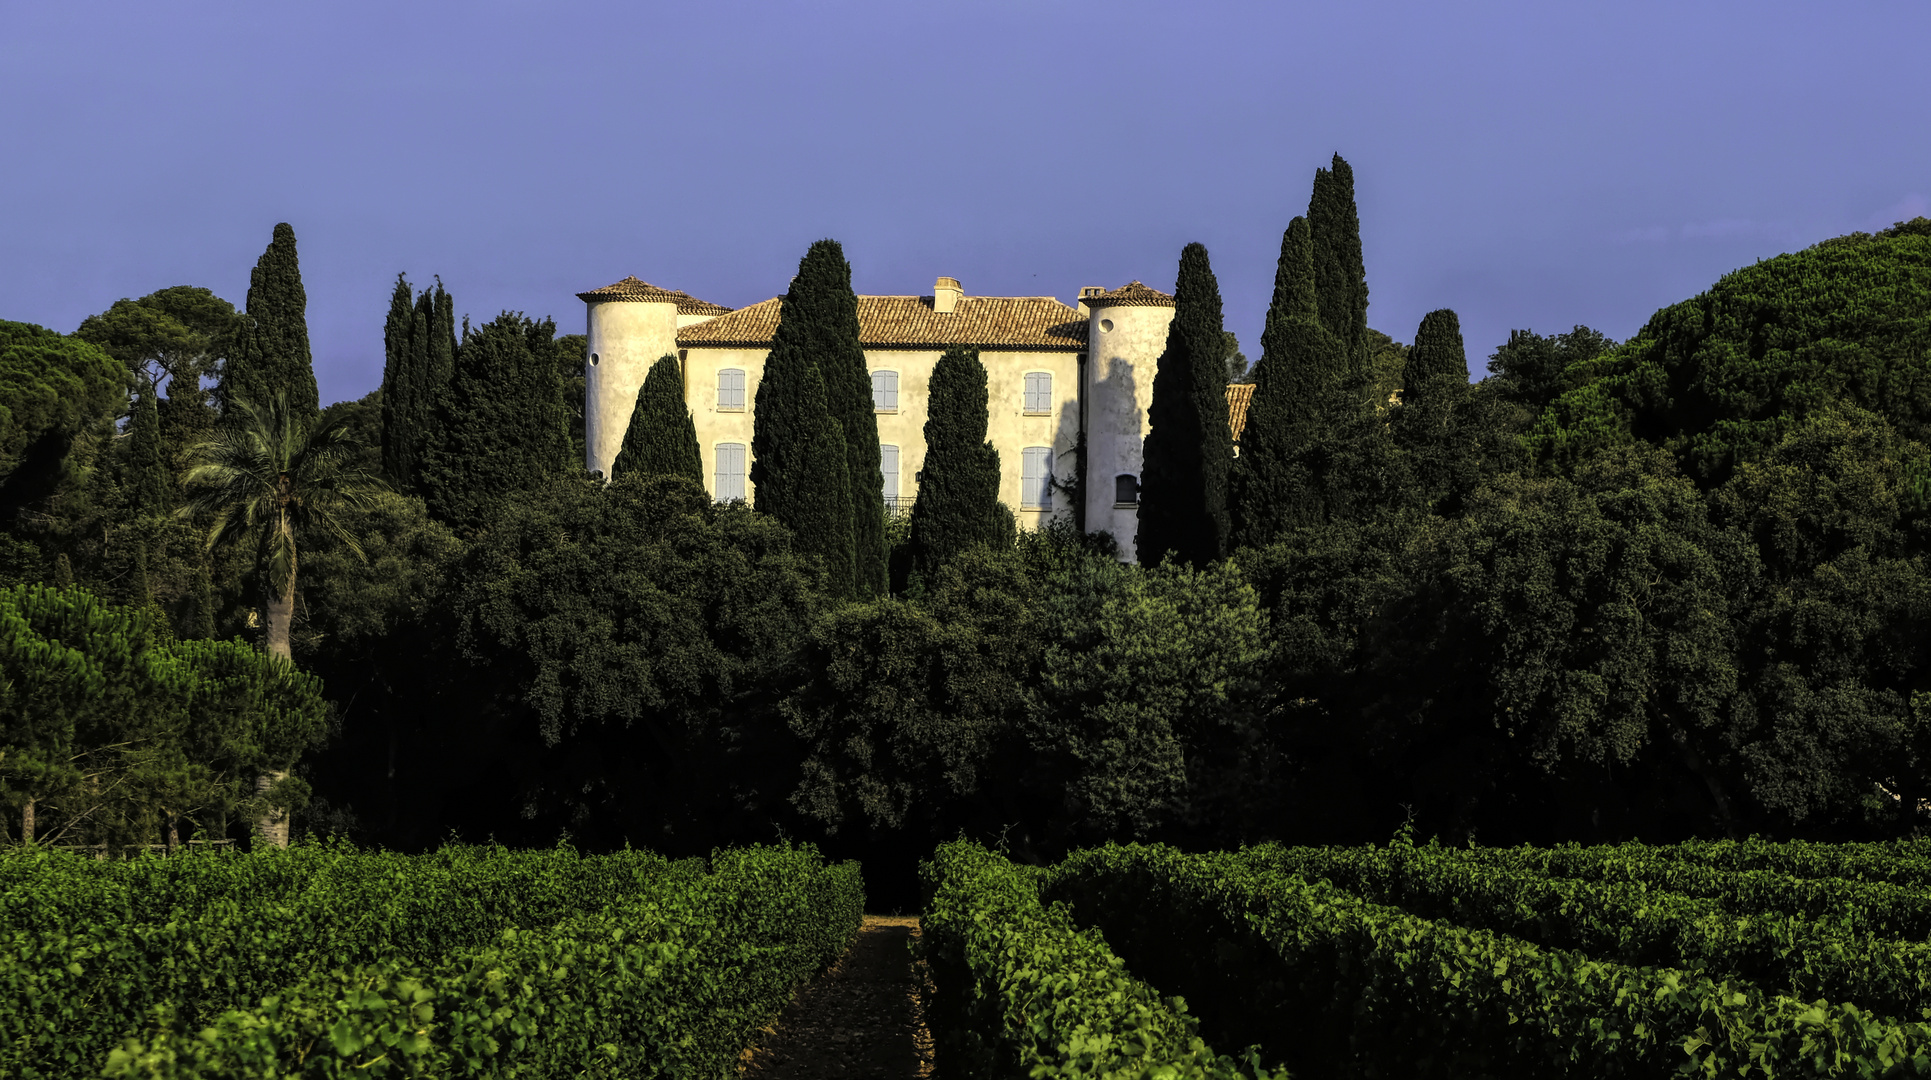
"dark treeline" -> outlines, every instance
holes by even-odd
[[[448,837],[688,850],[782,834],[862,851],[883,867],[963,831],[1040,859],[1105,837],[1209,844],[1377,840],[1410,818],[1422,834],[1490,843],[1739,834],[1859,836],[1915,832],[1931,789],[1931,637],[1931,221],[1841,238],[1736,271],[1618,344],[1591,330],[1511,334],[1472,383],[1455,312],[1431,311],[1405,347],[1370,329],[1352,176],[1338,156],[1285,234],[1258,361],[1250,369],[1220,322],[1219,285],[1199,244],[1181,253],[1174,323],[1155,378],[1137,563],[1067,523],[1019,534],[997,496],[998,457],[985,440],[985,371],[973,349],[949,350],[933,374],[926,468],[910,519],[883,511],[847,262],[835,243],[813,245],[792,285],[755,411],[755,505],[713,503],[701,483],[673,366],[652,372],[611,483],[582,475],[582,341],[517,312],[459,326],[450,294],[399,279],[382,336],[388,356],[381,390],[315,413],[292,233],[277,232],[241,313],[205,290],[181,287],[118,303],[70,335],[0,323],[0,571],[8,581],[74,585],[136,609],[179,640],[238,637],[272,648],[277,596],[291,588],[285,648],[327,688],[333,734],[298,765],[297,828],[416,850]],[[188,483],[247,403],[267,397],[343,477],[298,525],[299,551],[277,556],[266,540],[211,544],[207,491]],[[1224,384],[1235,373],[1256,387],[1238,445],[1228,444]],[[25,782],[5,774],[15,837]]]

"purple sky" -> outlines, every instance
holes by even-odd
[[[1406,342],[1426,310],[1456,308],[1476,373],[1513,326],[1551,333],[1583,322],[1622,340],[1661,305],[1693,295],[1729,269],[1834,235],[1931,212],[1931,6],[1919,1],[1850,3],[1103,3],[587,3],[69,4],[0,0],[0,316],[68,330],[117,299],[176,284],[204,285],[237,303],[277,220],[297,230],[323,400],[363,395],[381,380],[381,325],[395,273],[443,278],[461,311],[483,320],[508,307],[583,329],[578,292],[630,275],[736,307],[780,293],[811,240],[841,239],[861,293],[927,293],[937,274],[959,276],[969,293],[1074,297],[1081,285],[1171,284],[1181,246],[1196,239],[1210,247],[1232,328],[1254,357],[1282,229],[1306,204],[1313,172],[1338,149],[1355,167],[1374,326]]]

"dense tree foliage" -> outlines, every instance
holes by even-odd
[[[271,242],[252,270],[245,311],[236,327],[233,344],[220,368],[216,393],[224,420],[245,423],[237,409],[243,402],[264,406],[277,394],[284,396],[294,416],[309,421],[320,411],[306,320],[307,296],[301,279],[294,232],[286,222],[275,225]]]
[[[1228,474],[1232,458],[1231,434],[1227,423],[1225,342],[1220,295],[1205,246],[1193,242],[1183,249],[1177,276],[1175,307],[1164,349],[1157,362],[1147,420],[1136,545],[1142,565],[1156,566],[1171,553],[1198,568],[1226,555],[1231,524],[1228,506]]]
[[[400,490],[421,494],[423,465],[430,447],[438,442],[442,403],[454,377],[457,342],[453,301],[439,282],[411,300],[411,289],[405,277],[399,273],[384,330],[385,362],[381,402],[381,446],[383,471]]]
[[[426,447],[418,477],[430,509],[440,520],[462,529],[480,528],[499,500],[542,489],[570,471],[567,416],[555,362],[554,323],[504,311],[493,321],[473,329],[465,322],[455,370],[438,408],[437,439]]]
[[[1355,202],[1353,172],[1348,163],[1337,153],[1332,156],[1330,168],[1317,170],[1307,216],[1312,236],[1315,289],[1321,321],[1343,345],[1349,365],[1358,371],[1367,365],[1369,352],[1368,295],[1358,213]]]
[[[68,465],[75,440],[102,417],[112,414],[124,400],[130,381],[127,370],[106,352],[86,342],[31,324],[0,321],[0,499],[13,508],[50,493]]]
[[[934,580],[942,563],[975,546],[1008,547],[1014,534],[1013,514],[999,499],[1000,465],[998,452],[987,439],[989,391],[986,372],[975,348],[953,345],[942,354],[930,377],[927,418],[924,428],[926,454],[909,523],[908,574],[925,583]]]
[[[832,411],[825,370],[820,363],[826,331],[813,320],[825,317],[822,298],[810,295],[821,285],[819,272],[804,280],[806,262],[819,266],[808,253],[783,302],[780,319],[756,394],[750,475],[756,509],[773,517],[796,535],[799,550],[823,560],[829,589],[837,596],[852,596],[857,580],[853,508],[855,502],[848,444],[842,424]]]
[[[702,485],[703,479],[701,455],[692,417],[684,400],[682,370],[676,357],[667,355],[656,361],[640,388],[619,454],[613,464],[613,473],[629,471],[648,476],[677,475]]]

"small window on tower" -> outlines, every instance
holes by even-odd
[[[890,370],[876,370],[871,373],[875,412],[896,412],[898,408],[898,372]]]
[[[1052,392],[1052,375],[1048,372],[1029,372],[1024,375],[1024,385],[1022,407],[1023,412],[1029,414],[1046,414],[1050,412]]]
[[[1116,505],[1137,505],[1139,485],[1136,475],[1131,474],[1119,474],[1116,478]]]
[[[717,411],[743,411],[745,407],[745,372],[740,369],[720,369],[717,375]]]

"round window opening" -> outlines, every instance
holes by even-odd
[[[599,363],[599,356],[595,353],[591,353],[589,359],[590,365],[594,367]]]
[[[1109,319],[1102,319],[1100,323],[1101,330],[1104,332],[1111,332],[1113,329],[1113,322]]]

